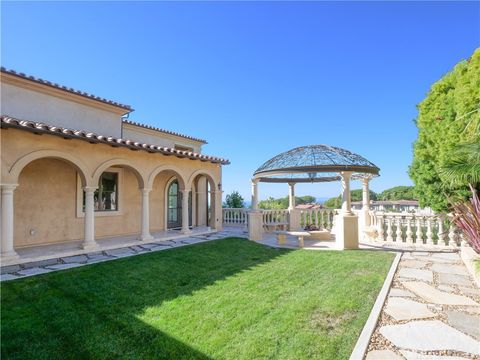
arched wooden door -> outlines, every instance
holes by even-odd
[[[169,229],[182,228],[182,193],[180,190],[178,180],[173,180],[169,185],[167,192],[167,228]],[[189,226],[192,222],[192,194],[190,191],[189,198]]]

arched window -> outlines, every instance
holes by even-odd
[[[181,195],[179,191],[179,187],[178,180],[174,180],[174,181],[170,183],[167,193],[168,194],[167,207],[167,217],[168,225],[167,223],[168,228],[178,228],[182,226],[181,211]]]

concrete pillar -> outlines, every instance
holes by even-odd
[[[151,236],[149,228],[150,228],[149,211],[149,194],[151,190],[152,189],[145,188],[140,190],[142,194],[142,198],[141,223],[141,234],[139,240],[144,241],[148,241],[153,239],[153,237]]]
[[[289,210],[289,231],[297,231],[301,230],[301,211],[298,209],[293,208]]]
[[[350,190],[350,180],[352,173],[353,172],[341,172],[340,175],[341,175],[342,195],[342,213],[348,215],[352,215],[351,207]]]
[[[362,181],[362,208],[359,212],[359,223],[358,227],[359,237],[359,241],[368,240],[368,236],[366,235],[366,231],[368,231],[371,224],[370,213],[370,208],[369,179],[365,177]]]
[[[256,241],[262,240],[263,234],[263,214],[261,210],[252,210],[248,212],[248,228],[249,240]]]
[[[368,178],[364,178],[362,181],[362,201],[363,203],[362,210],[370,210],[370,203],[369,184],[369,180]]]
[[[189,196],[190,190],[188,189],[183,189],[185,190],[181,190],[182,194],[182,227],[181,232],[184,234],[188,234],[192,232],[189,228]]]
[[[295,208],[295,183],[288,183],[289,187],[289,205],[288,209],[291,210]]]
[[[14,201],[13,194],[14,196],[14,191],[17,186],[16,184],[2,184],[1,188],[1,257],[2,261],[14,259],[19,258],[18,254],[14,250]]]
[[[339,249],[358,249],[359,240],[358,217],[351,211],[350,190],[350,179],[353,172],[341,172],[342,196],[342,208],[340,214],[335,216],[335,229],[336,247]]]
[[[258,180],[252,180],[252,209],[254,210],[258,210]]]
[[[95,240],[94,229],[94,192],[98,189],[95,187],[86,186],[82,189],[85,191],[85,205],[84,228],[84,239],[83,248],[87,250],[94,249],[98,247],[98,245]]]
[[[218,231],[220,231],[223,229],[222,208],[222,202],[223,190],[217,190],[212,193],[212,209],[213,207],[214,211],[212,214],[212,218],[214,219],[213,224],[214,224],[213,228]]]

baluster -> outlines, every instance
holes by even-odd
[[[377,225],[378,225],[377,229],[378,233],[378,238],[382,243],[384,240],[384,216],[383,214],[379,214],[378,217]]]
[[[392,219],[391,217],[387,217],[387,237],[386,241],[389,242],[393,242],[393,238],[392,236],[393,232],[392,225]]]
[[[426,244],[431,245],[433,245],[433,239],[432,234],[433,236],[432,227],[432,221],[431,217],[427,217],[426,222],[427,220],[427,230],[426,234],[427,238],[426,240]]]
[[[445,219],[443,215],[439,215],[438,218],[438,240],[437,245],[441,246],[445,246],[446,244],[445,240],[444,227],[444,219]]]
[[[457,247],[456,241],[455,226],[453,222],[454,221],[450,221],[449,234],[448,232],[449,243],[448,245],[452,247]]]
[[[461,244],[460,242],[461,247],[465,247],[469,246],[468,242],[467,242],[465,234],[464,235],[463,230],[460,234],[460,236]]]
[[[411,244],[413,243],[413,239],[412,234],[413,234],[411,225],[412,217],[407,215],[406,218],[407,223],[406,238],[406,243]]]
[[[423,234],[422,229],[421,218],[419,215],[417,218],[416,240],[416,244],[423,244]]]
[[[397,225],[395,241],[399,243],[401,243],[403,242],[402,233],[402,217],[400,216],[398,216],[396,217],[397,221]]]

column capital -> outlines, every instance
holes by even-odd
[[[259,183],[260,179],[256,179],[254,177],[251,181],[252,185],[257,185]]]
[[[297,184],[294,182],[288,182],[288,185],[291,187],[293,187]]]
[[[140,190],[142,193],[143,194],[147,194],[153,189],[149,188],[140,188]]]
[[[342,178],[346,179],[350,179],[353,173],[352,171],[341,171],[340,174],[342,177]]]
[[[192,190],[190,189],[182,189],[179,191],[183,193],[181,194],[187,194]]]
[[[362,182],[364,185],[368,185],[370,180],[372,179],[369,178],[362,178]]]
[[[6,193],[14,191],[18,185],[19,184],[0,184],[2,192],[6,192]]]

